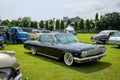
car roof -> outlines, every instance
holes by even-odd
[[[66,33],[62,32],[64,33],[60,32],[53,32],[51,33],[42,33],[39,35],[57,35],[68,34],[73,34],[71,33]]]
[[[117,30],[104,30],[101,32],[120,32]]]
[[[20,27],[14,26],[16,27],[10,27],[13,28],[22,28]]]

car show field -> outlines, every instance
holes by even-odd
[[[24,48],[23,44],[7,44],[9,45],[5,45],[5,48],[1,50],[14,50],[16,52],[15,56],[20,63],[21,67],[21,73],[23,74],[22,79],[28,78],[30,80],[119,80],[120,78],[120,48],[116,47],[113,46],[108,44],[104,45],[107,49],[107,55],[97,62],[89,62],[75,65],[71,67],[66,66],[63,61],[61,61],[45,57],[46,56],[36,55],[32,55],[31,51]],[[79,41],[88,43],[92,43],[90,39],[90,37],[96,35],[93,33],[80,33],[76,35],[79,40]],[[94,42],[93,44],[95,44]]]

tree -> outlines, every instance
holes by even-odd
[[[96,13],[95,17],[95,21],[99,20],[98,17],[98,13]]]
[[[114,29],[119,30],[120,28],[120,13],[116,12],[112,12],[114,13],[108,13],[102,16],[99,21],[98,21],[96,26],[98,30],[112,29]]]
[[[92,26],[90,28],[93,32],[95,29],[95,21],[91,20],[90,21],[90,25]]]
[[[11,26],[18,26],[18,21],[17,20],[13,20],[10,22]]]
[[[49,23],[49,30],[51,30],[52,32],[53,28],[53,20],[50,20]]]
[[[23,20],[20,16],[20,18],[18,18],[18,26],[22,27],[23,25]]]
[[[71,20],[69,18],[67,21],[67,26],[70,25],[71,25]]]
[[[45,25],[45,29],[48,30],[49,29],[48,26],[48,21],[46,21]]]
[[[56,20],[56,29],[59,30],[60,28],[60,20]]]
[[[91,27],[89,19],[87,19],[86,22],[86,29],[89,33],[89,31]]]
[[[44,28],[44,23],[42,19],[39,23],[40,28]]]
[[[76,20],[74,23],[75,30],[78,31],[79,30],[78,27],[78,22]]]
[[[30,27],[31,23],[31,18],[29,17],[25,17],[21,18],[22,17],[18,18],[18,26],[23,27]]]
[[[79,24],[79,28],[82,32],[84,29],[84,21],[85,20],[81,19]]]
[[[23,26],[26,27],[30,27],[31,22],[31,18],[29,17],[24,17],[23,20]]]
[[[9,20],[3,20],[1,23],[2,26],[6,26],[10,27],[11,25]]]
[[[65,29],[64,28],[64,22],[65,21],[61,20],[61,24],[60,27],[61,25],[61,30]]]
[[[101,22],[100,21],[96,21],[95,26],[96,24],[96,29],[99,33],[102,29],[103,31],[101,24]]]
[[[37,21],[31,21],[31,27],[33,28],[37,28]]]

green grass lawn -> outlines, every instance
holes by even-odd
[[[107,48],[107,55],[104,57],[99,61],[94,63],[90,63],[78,64],[72,67],[70,67],[66,66],[63,62],[42,56],[38,55],[37,56],[33,56],[29,50],[24,49],[22,44],[16,45],[18,44],[8,44],[10,45],[6,46],[4,50],[12,50],[16,51],[16,53],[15,55],[18,61],[20,62],[21,66],[21,72],[23,75],[23,79],[28,76],[29,80],[120,80],[120,48],[117,48],[110,45],[105,45]],[[92,36],[96,34],[94,34],[82,33],[77,35],[78,39],[83,42],[87,42],[91,43],[90,38]]]

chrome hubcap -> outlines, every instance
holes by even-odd
[[[69,66],[73,64],[73,57],[71,53],[65,53],[64,58],[64,60],[65,64]]]
[[[35,55],[36,54],[36,50],[33,46],[31,49],[33,55]]]

